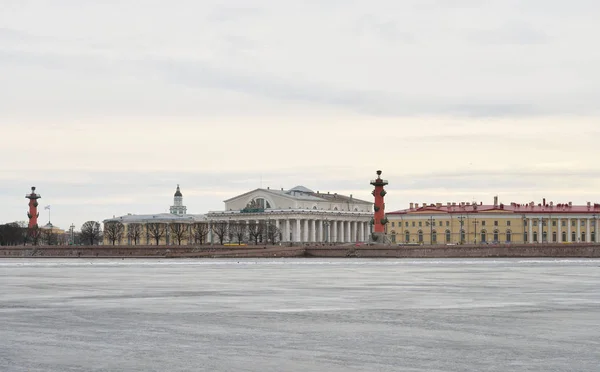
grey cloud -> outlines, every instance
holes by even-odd
[[[469,39],[481,44],[503,44],[526,45],[543,44],[551,41],[552,40],[551,36],[544,32],[535,28],[533,25],[524,22],[516,21],[504,23],[501,27],[489,29],[479,29],[470,31],[468,35]]]

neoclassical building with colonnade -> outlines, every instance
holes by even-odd
[[[462,202],[445,203],[410,203],[410,208],[387,213],[388,222],[387,232],[393,242],[403,244],[448,244],[525,243],[531,244],[542,243],[600,243],[598,231],[600,220],[600,204],[588,202],[584,205],[575,205],[571,202],[561,203],[548,202],[544,199],[538,205],[533,202],[524,204],[512,203],[506,205],[498,202],[497,196],[492,204]]]
[[[283,242],[310,243],[343,243],[368,242],[371,232],[371,224],[373,203],[355,198],[351,195],[347,196],[335,193],[314,191],[303,186],[297,186],[288,190],[281,189],[259,188],[231,198],[224,201],[226,208],[222,211],[211,211],[204,215],[209,224],[218,222],[239,223],[265,222],[275,225],[280,233],[279,240]]]

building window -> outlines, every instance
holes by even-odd
[[[446,221],[446,225],[447,227],[450,226],[450,221]]]
[[[423,233],[420,229],[418,232],[418,241],[419,243],[423,243]]]
[[[571,240],[572,242],[576,242],[577,238],[576,233],[575,231],[572,231],[571,236]]]
[[[392,221],[391,223],[391,227],[395,227],[395,222]]]
[[[412,225],[412,227],[415,227],[415,223],[413,220]]]
[[[512,242],[511,241],[512,234],[510,230],[507,230],[506,233],[506,242],[508,243]]]
[[[580,221],[580,225],[581,227],[585,226],[585,221],[583,220]]]
[[[437,244],[437,233],[435,230],[433,231],[432,232],[431,240],[432,244]]]
[[[555,227],[556,227],[557,223],[556,220],[553,220],[552,222],[552,226]]]
[[[496,221],[498,220],[494,221],[494,226],[498,226],[498,221]]]
[[[405,223],[405,227],[409,227],[409,223],[407,220]]]
[[[585,232],[581,232],[581,242],[586,242],[586,234]]]
[[[562,242],[567,242],[567,234],[564,230],[561,235],[562,235]],[[564,221],[563,222],[564,224]]]
[[[450,230],[446,230],[445,235],[445,237],[446,243],[450,243],[451,241],[451,234]]]
[[[590,235],[591,235],[591,242],[595,242],[596,241],[595,234],[597,232],[593,231],[592,231]]]
[[[420,227],[422,227],[422,223],[420,220],[418,223],[419,228]]]
[[[528,242],[529,241],[528,236],[528,232],[524,232],[524,242]]]
[[[465,243],[466,239],[466,235],[464,230],[461,230],[460,234],[460,238],[461,244]]]
[[[405,231],[405,242],[408,243],[410,242],[410,233],[409,231]]]
[[[506,225],[509,226],[511,226],[511,222],[509,219],[507,222],[506,220]]]
[[[486,221],[484,220],[482,221],[481,222],[482,226],[486,226]]]
[[[538,242],[538,233],[539,232],[535,231],[533,233],[533,242]]]
[[[574,227],[576,226],[576,220],[572,220],[571,222],[571,226]]]
[[[547,226],[547,221],[546,220],[542,220],[542,226]]]
[[[487,231],[483,230],[481,232],[481,243],[485,243],[487,241],[486,238],[486,232]]]
[[[542,242],[546,242],[548,241],[547,236],[547,231],[543,231],[542,234]]]
[[[564,227],[566,226],[566,221],[562,220],[564,221],[561,221],[561,226]]]
[[[494,230],[493,240],[495,244],[496,243],[499,242],[499,232],[498,230]],[[498,222],[496,221],[495,221],[496,223]]]
[[[552,240],[553,242],[557,242],[557,232],[553,232],[552,235]]]

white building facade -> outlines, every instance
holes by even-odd
[[[285,242],[308,243],[345,243],[366,242],[370,240],[373,203],[348,196],[336,194],[315,192],[303,186],[298,186],[288,190],[256,189],[224,201],[225,205],[225,211],[212,211],[205,215],[209,224],[216,222],[238,223],[243,222],[249,224],[253,221],[265,221],[276,226],[280,234],[280,241]],[[214,236],[209,236],[209,240],[215,241]]]

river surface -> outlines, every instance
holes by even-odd
[[[600,371],[600,260],[573,259],[539,260],[507,259],[421,260],[309,259],[185,260],[156,260],[0,259],[0,372],[67,371],[367,371]]]

